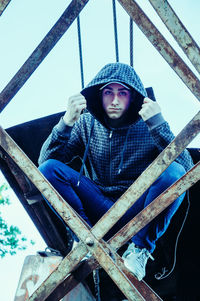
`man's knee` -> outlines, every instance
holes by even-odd
[[[176,162],[172,162],[171,164],[162,175],[165,180],[166,181],[170,183],[168,184],[172,184],[181,178],[186,172],[183,166],[180,164]]]
[[[61,172],[60,172],[65,165],[65,164],[55,159],[48,159],[48,160],[41,164],[39,167],[40,172],[51,182],[51,180],[58,176]]]
[[[42,163],[38,168],[44,175],[49,173],[53,171],[54,170],[56,166],[58,161],[54,159],[48,159],[48,160]]]
[[[60,179],[59,180],[63,179],[66,181],[70,181],[71,176],[72,172],[74,172],[71,168],[64,163],[55,159],[49,159],[39,166],[39,169],[44,176],[52,183],[56,180]]]

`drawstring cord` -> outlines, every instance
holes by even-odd
[[[131,127],[130,126],[127,132],[125,141],[123,149],[121,154],[121,158],[118,171],[118,174],[120,174],[122,169],[124,157],[124,153],[127,145],[128,138],[130,131]]]
[[[85,163],[87,156],[89,148],[90,141],[91,139],[92,133],[94,126],[94,120],[95,122],[94,117],[91,124],[91,129],[88,141],[84,154],[82,162],[82,164],[79,174],[78,183],[77,181],[77,186],[79,186],[81,178],[83,173],[83,168],[84,170]]]
[[[78,183],[77,181],[77,186],[79,186],[80,182],[83,172],[84,166],[85,168],[85,163],[87,156],[89,148],[91,138],[95,120],[93,119],[92,121],[90,134],[89,137],[88,141],[84,154],[82,162],[82,164],[79,174]],[[129,128],[126,135],[125,141],[121,155],[121,158],[118,171],[118,174],[120,174],[122,169],[124,157],[124,153],[127,145],[128,138],[130,131],[131,127],[129,127]]]

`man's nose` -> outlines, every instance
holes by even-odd
[[[114,95],[113,99],[112,104],[117,105],[119,103],[118,96],[116,95]]]

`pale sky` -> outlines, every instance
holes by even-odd
[[[76,22],[74,23],[50,53],[0,115],[0,124],[5,128],[34,119],[65,110],[66,99],[70,96],[79,92],[81,87]],[[19,0],[12,0],[0,19],[0,34],[1,40],[0,55],[1,59],[0,78],[0,90],[2,90],[41,41],[67,7],[70,1],[62,0],[57,1],[51,0]],[[169,123],[176,136],[199,110],[200,106],[198,101],[135,25],[134,27],[134,66],[146,87],[152,86],[165,118]],[[90,0],[81,14],[81,23],[85,85],[89,82],[96,73],[106,64],[115,61],[115,55],[112,10],[112,0]],[[17,200],[12,196],[13,202],[11,206],[11,218],[6,214],[8,221],[19,226],[25,235],[36,241],[36,245],[19,255],[3,259],[1,263],[0,281],[1,287],[1,301],[12,301],[17,285],[23,261],[27,254],[33,254],[38,250],[44,248],[44,244],[27,215]],[[169,1],[184,24],[198,44],[200,45],[199,23],[200,0],[174,0]],[[120,62],[129,63],[129,17],[117,2],[118,29],[119,39],[119,52]],[[199,76],[162,23],[147,0],[137,0],[137,2],[160,30],[197,76]],[[189,145],[193,147],[200,147],[200,138],[199,136]],[[9,283],[9,289],[7,289],[7,283]]]

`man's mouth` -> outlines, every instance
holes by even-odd
[[[111,112],[116,112],[122,110],[119,108],[109,108],[108,111]]]

